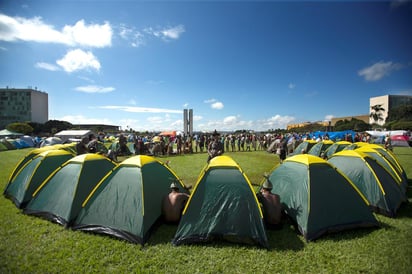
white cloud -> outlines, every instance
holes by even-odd
[[[75,88],[76,92],[77,91],[88,93],[108,93],[113,91],[116,89],[113,87],[106,87],[91,85],[87,85],[89,86],[80,86]]]
[[[46,43],[53,43],[64,44],[69,46],[104,47],[111,46],[112,33],[112,29],[108,21],[101,25],[95,24],[86,25],[84,20],[79,20],[74,26],[66,25],[61,31],[56,30],[54,26],[44,23],[41,17],[34,17],[29,19],[21,17],[11,17],[0,13],[0,40],[9,42],[20,41],[24,41]]]
[[[147,120],[150,124],[158,124],[163,123],[165,119],[163,118],[165,117],[158,116],[154,116],[152,117],[148,117]]]
[[[286,128],[288,124],[294,121],[295,121],[295,117],[291,116],[282,116],[278,114],[276,115],[271,117],[267,119],[257,121],[258,128],[255,130],[260,130],[262,131],[270,129]]]
[[[144,35],[139,31],[135,30],[135,28],[133,27],[126,26],[125,24],[121,24],[119,28],[119,36],[124,40],[128,42],[133,47],[140,47],[140,46],[145,44],[145,42]]]
[[[176,113],[181,114],[184,112],[181,110],[176,110],[159,108],[141,107],[121,106],[101,106],[98,108],[105,109],[118,110],[127,112],[138,113]]]
[[[88,51],[86,52],[80,49],[76,49],[74,50],[70,50],[63,58],[56,61],[56,63],[62,67],[66,72],[73,72],[79,70],[87,69],[91,68],[96,70],[99,71],[101,66],[99,61],[98,60],[93,54],[92,52]]]
[[[297,85],[293,83],[289,83],[288,88],[290,89],[294,89],[296,86]]]
[[[96,47],[100,48],[102,47],[111,46],[112,30],[111,26],[107,21],[104,25],[93,24],[89,25],[85,25],[84,20],[80,20],[73,26],[65,26],[62,32],[63,36],[68,38],[68,39],[72,45],[78,45],[90,47]]]
[[[52,71],[57,71],[61,69],[57,66],[56,65],[43,62],[39,62],[35,64],[35,67],[38,68],[47,70]]]
[[[185,29],[183,25],[180,25],[172,27],[157,29],[153,29],[155,28],[149,27],[144,29],[144,32],[148,34],[156,37],[166,41],[179,39],[181,35],[185,32]]]
[[[89,118],[82,115],[67,115],[56,119],[58,120],[65,121],[67,121],[73,124],[99,124],[114,125],[117,124],[112,121],[112,120],[105,118]]]
[[[203,117],[199,115],[194,115],[193,117],[193,121],[199,121],[203,119]]]
[[[331,121],[333,117],[334,119],[335,116],[330,114],[325,116],[325,121]]]
[[[237,118],[236,116],[227,116],[229,117],[225,117],[223,120],[223,123],[226,124],[231,124],[236,123],[238,119]]]
[[[379,62],[374,64],[368,67],[362,69],[358,71],[358,75],[362,77],[367,81],[377,81],[388,75],[393,71],[398,70],[403,68],[403,65],[398,63],[394,63],[390,61],[386,62],[381,61]]]
[[[222,109],[224,108],[224,104],[221,102],[213,98],[211,99],[204,100],[204,103],[210,104],[211,108],[216,109]]]
[[[224,108],[224,106],[222,102],[215,102],[211,104],[211,108],[213,109],[217,109],[219,110]]]
[[[165,29],[164,28],[161,32],[163,36],[163,39],[173,39],[175,40],[180,38],[181,34],[185,32],[185,29],[183,25],[179,25],[177,26]]]

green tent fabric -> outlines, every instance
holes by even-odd
[[[355,150],[365,153],[373,158],[377,161],[396,179],[402,190],[405,195],[406,195],[408,187],[408,180],[406,174],[404,170],[397,160],[394,155],[382,147],[374,145],[367,145]]]
[[[16,175],[21,169],[24,165],[39,154],[45,151],[60,149],[60,147],[63,145],[56,145],[54,146],[47,146],[39,148],[34,149],[28,152],[18,163],[13,170],[9,177],[8,182],[9,183],[13,180]],[[76,154],[75,152],[71,152],[71,153],[74,157]]]
[[[4,192],[5,196],[13,201],[18,208],[24,208],[26,204],[30,201],[34,192],[47,178],[55,170],[64,163],[74,156],[69,152],[61,150],[49,150],[43,152],[28,160],[8,184]]]
[[[402,203],[408,199],[404,194],[394,178],[388,173],[386,169],[379,164],[376,160],[366,154],[356,150],[348,150],[336,153],[327,161],[335,166],[347,176],[358,188],[362,192],[369,202],[371,207],[375,212],[383,214],[390,217],[395,217],[398,209]]]
[[[303,153],[307,153],[317,142],[314,140],[311,139],[304,141],[299,144],[294,150],[293,152],[288,155],[288,157],[295,156],[293,155],[298,155]]]
[[[341,151],[346,147],[352,144],[351,142],[345,141],[338,141],[333,144],[325,150],[325,155],[326,159],[330,158],[333,154]]]
[[[223,155],[213,158],[201,173],[183,213],[174,238],[172,242],[176,245],[195,243],[208,242],[216,240],[223,240],[236,243],[253,244],[268,248],[268,242],[266,232],[263,221],[263,216],[257,198],[247,177],[236,162],[228,156]]]
[[[369,145],[362,149],[368,153],[367,149],[371,148],[377,151],[389,162],[390,162],[397,172],[402,178],[403,181],[404,179],[406,183],[407,181],[407,176],[405,171],[403,167],[402,167],[394,153],[389,150],[385,149],[383,146],[375,144],[369,144]],[[407,188],[407,183],[406,186]]]
[[[317,156],[321,156],[330,146],[334,144],[335,143],[331,140],[324,140],[322,141],[321,141],[312,146],[312,148],[308,151],[308,155],[309,154]]]
[[[5,139],[0,139],[0,143],[8,149],[6,150],[15,150],[16,148],[11,142]]]
[[[0,140],[0,151],[6,151],[9,149],[5,146],[7,145],[4,145]]]
[[[133,243],[139,243],[143,245],[148,239],[156,223],[160,220],[161,214],[161,206],[163,197],[169,194],[171,181],[176,181],[180,182],[179,188],[180,192],[184,192],[189,194],[184,185],[177,176],[170,168],[153,157],[144,155],[138,155],[125,160],[98,184],[85,201],[79,215],[73,223],[73,229],[111,235],[112,236],[126,240]]]
[[[37,188],[33,195],[33,199],[29,202],[23,212],[26,214],[38,216],[66,226],[70,226],[72,222],[79,212],[81,208],[82,203],[99,181],[117,165],[106,157],[96,154],[84,154],[75,157],[66,162],[60,168],[56,169],[54,173]]]
[[[24,135],[24,134],[12,131],[5,129],[1,130],[0,131],[0,138],[5,137],[9,137],[14,138],[19,137]]]
[[[299,230],[307,241],[314,240],[326,233],[338,231],[351,228],[362,227],[378,226],[378,223],[369,207],[366,199],[351,181],[326,161],[319,157],[307,154],[301,154],[289,158],[281,164],[276,166],[269,176],[269,180],[273,183],[272,193],[280,195],[283,207],[288,215],[294,222]]]

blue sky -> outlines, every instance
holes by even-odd
[[[49,119],[65,120],[75,124],[102,123],[140,130],[183,130],[183,109],[192,108],[194,116],[194,131],[250,129],[260,131],[285,127],[290,123],[328,120],[334,117],[369,114],[369,97],[391,94],[412,94],[412,3],[408,1],[291,1],[134,1],[130,0],[50,1],[7,1],[0,1],[0,86],[12,88],[34,87],[49,94]]]

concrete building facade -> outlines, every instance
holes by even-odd
[[[0,129],[5,128],[8,124],[16,122],[31,122],[44,123],[48,121],[48,93],[29,88],[25,89],[5,88],[0,88]]]

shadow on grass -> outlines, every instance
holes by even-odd
[[[269,244],[269,250],[300,250],[304,248],[304,243],[299,235],[290,224],[285,223],[281,229],[275,230],[266,230]],[[171,244],[177,230],[178,225],[166,224],[162,224],[156,230],[149,239],[147,243],[150,246],[162,244]],[[262,247],[252,243],[242,243],[225,239],[225,237],[217,237],[214,239],[209,241],[182,245],[203,246],[217,248],[224,248],[228,247],[241,248],[254,248],[261,249]]]
[[[323,235],[319,238],[310,242],[320,242],[325,240],[338,241],[352,240],[365,237],[371,233],[379,229],[391,227],[390,225],[382,223],[380,223],[380,227],[362,227],[345,230],[328,233],[327,233]]]
[[[395,219],[412,218],[412,205],[411,198],[409,198],[409,201],[401,204],[400,208],[398,209],[397,214],[395,218]],[[410,197],[409,194],[408,197]],[[410,193],[410,190],[409,191]]]
[[[281,229],[275,230],[267,230],[267,234],[269,242],[270,248],[272,250],[278,250],[276,251],[285,250],[290,250],[295,251],[302,250],[305,245],[303,236],[299,233],[291,223],[284,222]]]
[[[157,227],[149,239],[147,243],[149,245],[167,244],[170,243],[171,245],[171,242],[174,237],[177,230],[178,225],[162,223],[159,227]]]

